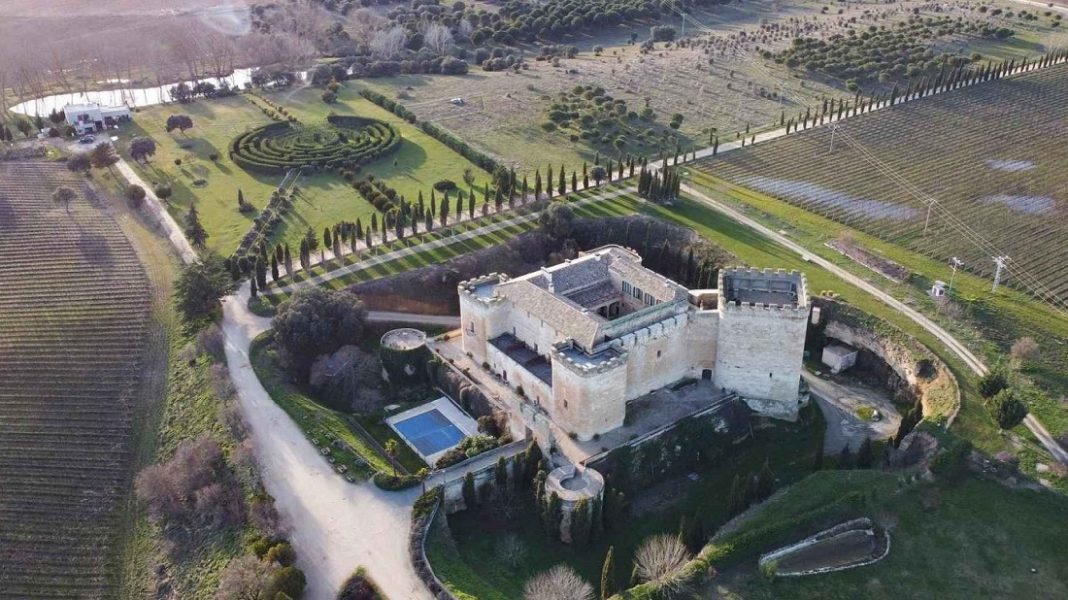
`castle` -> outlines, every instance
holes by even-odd
[[[460,283],[459,292],[463,350],[545,412],[558,426],[583,441],[623,426],[627,402],[686,378],[711,380],[718,387],[737,393],[758,413],[785,419],[797,418],[800,377],[809,310],[805,276],[797,272],[733,268],[720,271],[716,290],[690,290],[642,266],[640,255],[629,249],[611,244],[582,254],[578,258],[515,278],[493,274]]]

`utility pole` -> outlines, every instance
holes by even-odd
[[[948,295],[952,295],[953,284],[954,282],[955,276],[959,268],[963,266],[964,263],[957,257],[955,256],[951,258],[951,264],[952,272],[950,281],[949,286]]]
[[[928,201],[928,210],[926,215],[925,224],[923,231],[923,235],[926,236],[928,231],[929,221],[930,221],[931,213],[934,203],[933,199]]]
[[[992,292],[996,292],[997,289],[1000,283],[1002,271],[1009,258],[1008,256],[996,256],[992,258],[996,265],[996,270],[993,283]]]
[[[839,124],[836,122],[832,124],[831,130],[831,134],[829,154],[833,153],[833,146],[835,137],[835,133],[839,130]],[[926,232],[926,226],[925,229]]]

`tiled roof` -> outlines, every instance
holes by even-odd
[[[660,302],[672,302],[686,299],[687,291],[682,287],[640,265],[640,258],[630,251],[617,246],[607,246],[584,254],[576,259],[502,283],[496,288],[496,292],[512,301],[516,307],[528,312],[562,335],[572,338],[582,348],[589,350],[600,340],[602,326],[608,321],[582,306],[596,303],[610,292],[616,290],[611,278],[613,270],[623,279],[649,293]]]

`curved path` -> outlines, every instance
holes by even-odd
[[[856,275],[821,257],[812,253],[799,244],[760,223],[729,206],[715,200],[689,185],[683,185],[682,190],[689,196],[711,208],[748,227],[825,269],[858,288],[872,295],[887,305],[910,318],[933,335],[962,360],[975,374],[982,375],[988,371],[986,365],[963,344],[931,319]],[[1037,419],[1029,414],[1024,423],[1048,451],[1060,462],[1068,464],[1068,453],[1053,438]]]
[[[383,492],[369,482],[352,485],[335,473],[295,423],[270,397],[257,378],[249,362],[249,349],[252,339],[270,327],[270,319],[256,316],[247,310],[249,287],[245,283],[238,293],[224,299],[223,329],[226,339],[226,357],[242,412],[256,447],[262,479],[267,490],[275,499],[277,508],[290,527],[290,538],[298,554],[298,566],[305,572],[308,582],[305,598],[309,600],[332,600],[343,581],[361,564],[390,598],[429,600],[431,595],[416,575],[408,556],[408,537],[411,505],[420,492],[418,488],[402,492]]]
[[[132,185],[139,185],[146,191],[146,197],[143,206],[153,215],[162,231],[185,263],[192,263],[198,259],[198,255],[186,238],[184,232],[166,209],[163,203],[156,195],[152,186],[145,182],[124,159],[120,159],[115,165],[120,174]]]

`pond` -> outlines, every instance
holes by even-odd
[[[165,103],[171,101],[167,90],[180,82],[171,82],[164,85],[144,88],[125,88],[50,95],[17,104],[11,110],[19,114],[48,116],[53,110],[59,111],[69,104],[97,103],[104,106],[116,106],[143,107]],[[213,77],[184,82],[191,86],[198,82],[210,83],[218,87],[223,83],[231,87],[242,88],[250,82],[255,69],[251,68],[236,69],[228,76],[219,78]],[[299,80],[304,80],[306,73],[298,71],[297,76]]]

